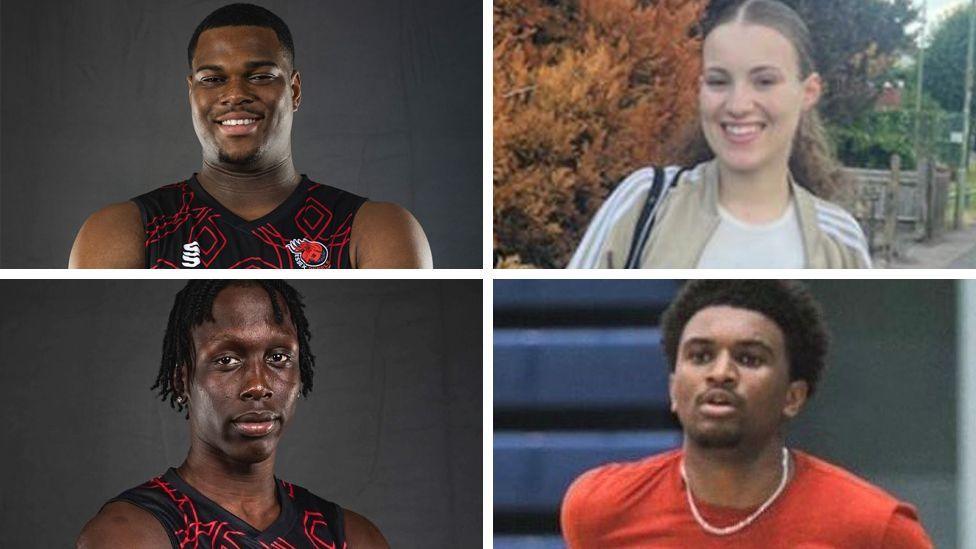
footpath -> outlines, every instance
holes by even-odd
[[[903,269],[934,268],[976,268],[976,222],[959,230],[947,232],[932,242],[908,244],[901,253],[887,268]],[[883,266],[881,261],[876,260],[876,267]]]

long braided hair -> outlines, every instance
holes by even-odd
[[[296,328],[299,347],[299,363],[302,396],[306,396],[312,390],[313,380],[314,356],[310,350],[308,342],[311,336],[301,296],[293,287],[281,280],[208,280],[191,280],[176,296],[170,314],[163,342],[162,356],[158,375],[151,389],[156,390],[162,401],[169,400],[171,407],[183,412],[186,405],[178,400],[183,388],[177,386],[180,368],[191,368],[193,364],[192,329],[206,321],[213,321],[212,310],[214,299],[225,288],[232,285],[239,286],[253,285],[262,287],[267,293],[271,302],[274,321],[278,323],[284,322],[285,316],[276,296],[281,297],[285,303],[290,320]]]

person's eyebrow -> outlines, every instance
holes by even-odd
[[[778,73],[781,72],[779,68],[774,66],[768,65],[763,65],[754,68],[750,70],[750,74],[754,74],[762,72],[769,71]]]
[[[255,61],[249,61],[245,63],[245,67],[250,70],[260,67],[268,66],[278,68],[278,64],[273,61],[267,60],[257,60]],[[202,65],[194,71],[196,73],[209,70],[209,71],[220,72],[224,71],[224,67],[219,65]]]
[[[696,336],[687,339],[681,342],[680,346],[704,346],[713,345],[714,341],[709,338],[701,336]]]
[[[737,346],[750,349],[759,349],[765,351],[771,355],[775,355],[775,352],[770,344],[763,340],[759,339],[747,339],[737,343]]]

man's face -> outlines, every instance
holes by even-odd
[[[296,331],[288,316],[285,303],[278,297],[279,305],[286,314],[281,325],[274,321],[272,307],[267,292],[259,286],[228,286],[218,294],[213,303],[212,311],[214,322],[206,321],[191,332],[194,355],[194,364],[186,387],[189,398],[191,435],[213,452],[241,463],[254,463],[262,461],[273,455],[281,433],[292,416],[300,390],[299,349]]]
[[[670,377],[671,411],[676,413],[688,438],[701,447],[718,448],[737,448],[744,443],[755,447],[778,435],[782,422],[797,415],[806,397],[807,391],[806,381],[789,381],[789,358],[786,350],[784,334],[775,322],[758,312],[727,306],[711,306],[698,311],[686,324],[680,340],[674,373]]]
[[[232,26],[210,29],[200,34],[192,63],[192,72],[187,78],[194,127],[202,148],[204,158],[208,163],[236,167],[260,168],[278,163],[290,154],[290,138],[293,113],[299,107],[301,96],[301,83],[299,74],[292,67],[274,31],[270,28],[251,26]]]

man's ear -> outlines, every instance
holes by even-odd
[[[293,71],[290,83],[292,94],[293,112],[298,111],[301,101],[301,79],[299,71],[297,69]]]
[[[669,404],[670,410],[672,413],[676,413],[676,400],[674,394],[674,374],[672,371],[669,375],[668,380]]]
[[[809,386],[807,381],[802,379],[790,382],[786,395],[786,403],[783,409],[783,413],[787,418],[791,419],[797,416],[806,402],[809,392]]]

